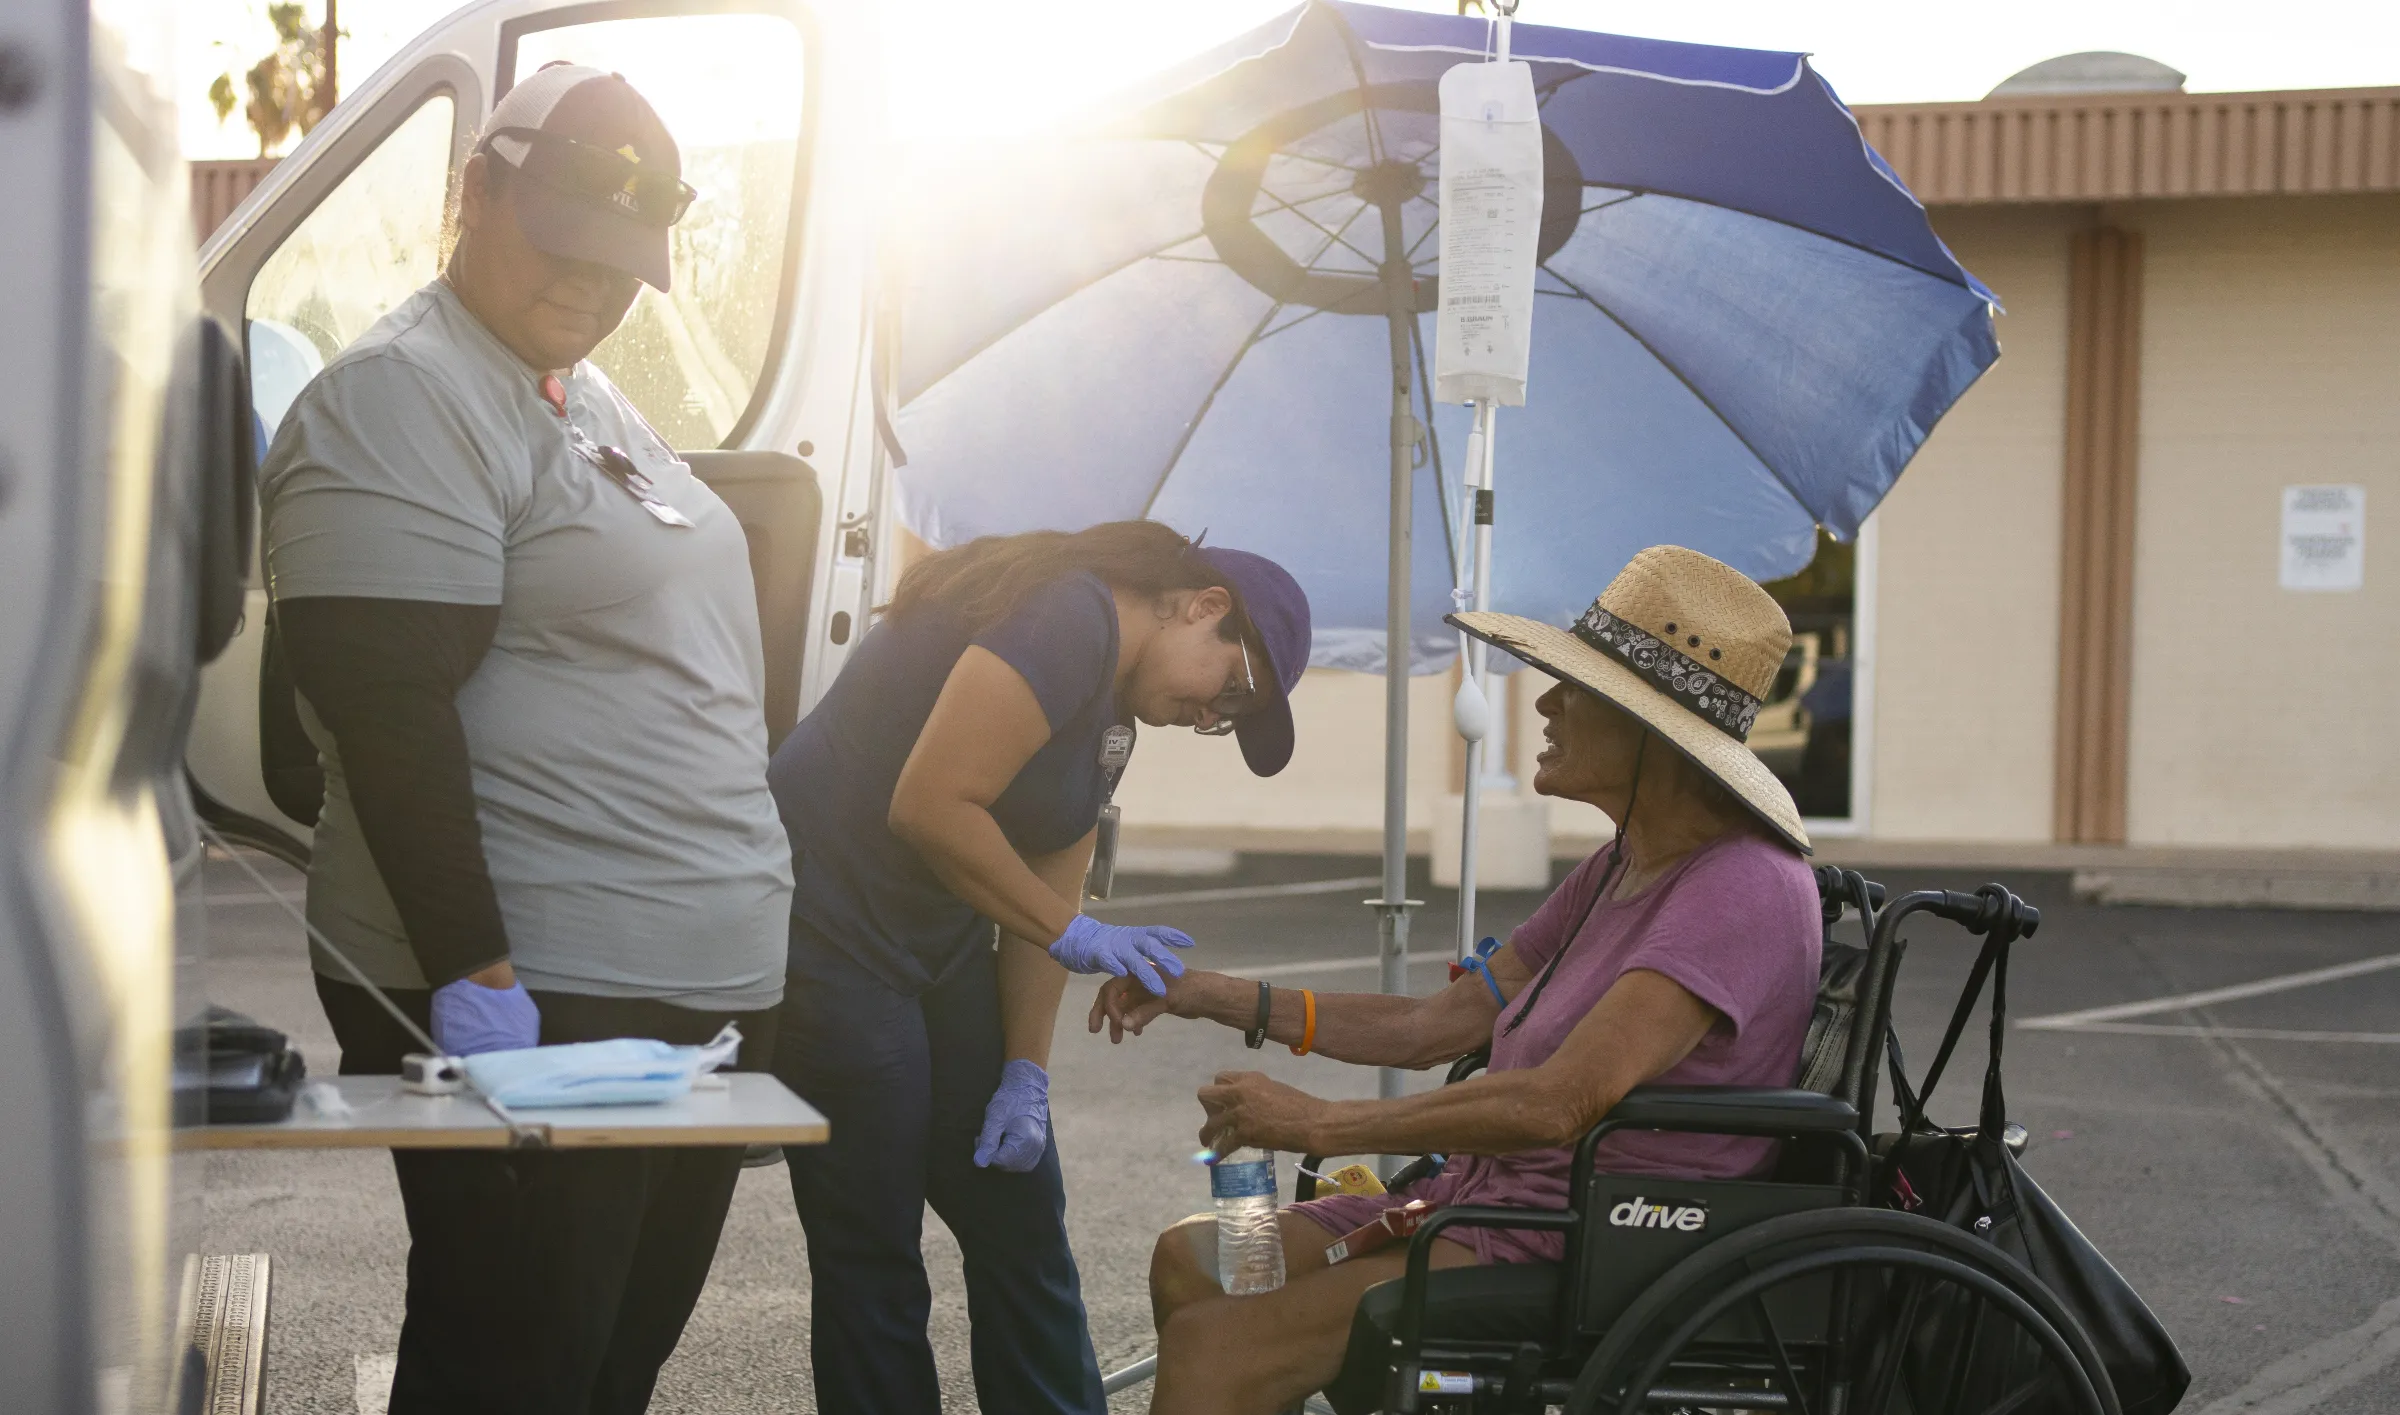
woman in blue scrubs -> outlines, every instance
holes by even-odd
[[[937,1415],[942,1400],[926,1329],[931,1296],[920,1248],[921,1212],[929,1201],[963,1248],[978,1401],[985,1411],[1098,1413],[1106,1408],[1064,1223],[1064,1185],[1049,1129],[1047,1052],[1068,971],[1130,975],[1159,993],[1191,939],[1171,928],[1104,924],[1079,913],[1097,822],[1116,775],[1103,761],[1109,729],[1133,723],[1234,734],[1253,773],[1281,771],[1294,745],[1288,696],[1309,658],[1309,604],[1290,574],[1257,554],[1197,545],[1155,521],[982,539],[915,564],[828,694],[776,752],[769,775],[794,851],[796,886],[776,1073],[830,1119],[831,1143],[786,1151],[810,1253],[815,1390],[822,1415]]]

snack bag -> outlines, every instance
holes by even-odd
[[[1413,1200],[1404,1205],[1385,1209],[1377,1219],[1354,1230],[1329,1244],[1325,1251],[1328,1265],[1335,1265],[1413,1235],[1426,1216],[1433,1212],[1433,1206],[1426,1200]]]

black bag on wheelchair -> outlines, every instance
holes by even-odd
[[[2190,1374],[2173,1341],[2138,1294],[2023,1169],[2003,1137],[2008,1126],[2001,1070],[2007,962],[2016,929],[2002,924],[1989,933],[1920,1092],[1910,1090],[1896,1047],[1886,1046],[1902,1129],[1877,1138],[1877,1195],[1890,1207],[1916,1211],[1978,1235],[2031,1271],[2081,1324],[2104,1364],[2125,1415],[2162,1415],[2174,1409],[2190,1383]],[[1955,1288],[1931,1297],[1951,1309],[1924,1313],[1910,1363],[1929,1370],[1950,1368],[1963,1344],[1974,1342],[1969,1389],[2007,1389],[2041,1368],[2042,1354],[2019,1328],[1999,1321]],[[1926,1104],[1964,1030],[1988,975],[1992,985],[1989,1055],[1978,1124],[1969,1130],[1945,1131],[1926,1119]],[[2069,1409],[2062,1394],[2054,1405],[2034,1404],[2028,1410]]]

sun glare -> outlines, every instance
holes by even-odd
[[[1205,5],[1138,0],[1116,5],[1045,9],[994,4],[987,0],[890,0],[881,7],[894,137],[907,144],[959,133],[989,136],[1037,129],[1284,12],[1299,0],[1221,0]]]

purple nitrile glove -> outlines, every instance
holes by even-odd
[[[976,1166],[1024,1174],[1037,1166],[1047,1149],[1049,1116],[1047,1072],[1030,1059],[1015,1059],[1005,1063],[1000,1084],[990,1100],[973,1159]]]
[[[533,1047],[539,1043],[539,1010],[521,983],[499,990],[462,978],[434,990],[431,1002],[431,1035],[446,1055],[460,1056]]]
[[[1110,925],[1079,914],[1048,950],[1051,956],[1071,971],[1081,973],[1107,973],[1117,976],[1132,976],[1157,997],[1167,992],[1161,970],[1168,977],[1181,977],[1186,967],[1173,950],[1193,947],[1193,940],[1181,931],[1157,925]]]

